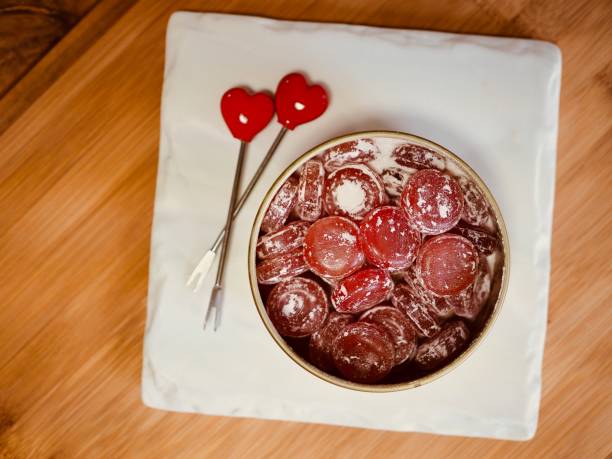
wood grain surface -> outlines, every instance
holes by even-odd
[[[532,0],[469,0],[464,2],[333,0],[308,1],[254,0],[177,1],[171,2],[102,0],[70,3],[80,11],[70,20],[74,27],[49,25],[39,18],[22,18],[16,27],[0,16],[0,50],[21,56],[45,51],[12,36],[14,27],[56,37],[71,29],[43,58],[24,67],[21,59],[0,59],[0,83],[8,90],[0,100],[0,458],[38,457],[186,457],[492,457],[552,457],[603,458],[612,452],[612,311],[612,219],[612,64],[612,3],[608,0],[547,2]],[[538,432],[532,442],[513,442],[373,431],[329,426],[168,413],[145,408],[140,401],[140,379],[150,232],[157,160],[165,28],[170,14],[178,9],[264,15],[277,18],[341,22],[537,38],[556,42],[564,53],[550,308],[544,363],[542,402]]]

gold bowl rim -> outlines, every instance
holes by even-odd
[[[384,393],[412,389],[431,382],[447,374],[466,360],[483,341],[498,317],[506,295],[509,278],[510,259],[508,233],[499,207],[492,193],[477,173],[462,159],[446,148],[430,140],[411,134],[398,131],[377,130],[354,132],[332,138],[312,148],[294,160],[277,178],[269,188],[259,206],[252,228],[249,242],[247,262],[251,293],[258,313],[265,327],[274,340],[287,356],[309,373],[325,381],[344,388],[364,392]],[[289,346],[270,321],[260,295],[256,277],[256,254],[255,249],[263,216],[271,200],[281,185],[291,175],[306,161],[319,154],[329,147],[363,137],[386,137],[402,140],[431,149],[454,161],[477,183],[493,210],[494,216],[501,235],[504,259],[501,274],[502,278],[498,296],[490,315],[480,332],[463,352],[448,364],[433,372],[411,381],[389,384],[364,384],[352,382],[333,375],[328,374],[304,359]]]

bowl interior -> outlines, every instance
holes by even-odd
[[[506,228],[499,208],[491,192],[479,176],[458,156],[441,146],[421,137],[394,131],[367,131],[354,133],[332,139],[317,146],[302,155],[289,165],[271,186],[261,203],[253,225],[249,246],[248,262],[249,280],[254,301],[264,325],[272,337],[284,352],[295,362],[310,373],[330,383],[353,390],[376,392],[384,392],[404,390],[420,386],[438,378],[455,368],[468,357],[482,341],[494,322],[502,305],[508,283],[509,247]],[[494,230],[499,236],[501,243],[497,255],[489,258],[492,274],[491,292],[485,305],[475,321],[468,323],[472,337],[470,343],[460,354],[440,368],[432,372],[419,371],[409,364],[397,366],[381,383],[373,384],[356,383],[323,371],[306,360],[307,341],[303,339],[286,339],[279,334],[267,315],[265,307],[265,297],[269,291],[268,287],[258,285],[256,275],[256,257],[255,248],[260,232],[261,221],[272,199],[282,184],[307,161],[319,155],[326,150],[336,145],[363,138],[374,139],[380,147],[382,154],[386,154],[398,144],[409,143],[428,148],[440,154],[446,159],[447,169],[450,173],[456,175],[463,174],[475,183],[490,205]]]

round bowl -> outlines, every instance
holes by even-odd
[[[481,345],[500,312],[506,293],[509,274],[509,244],[507,231],[499,206],[485,183],[471,167],[451,151],[429,140],[411,134],[394,131],[365,131],[345,135],[331,139],[311,149],[292,162],[274,182],[265,195],[260,205],[252,227],[248,252],[248,271],[251,290],[255,305],[263,324],[273,339],[289,358],[309,373],[325,381],[347,389],[369,392],[389,392],[411,389],[431,382],[447,374],[464,362],[475,349]],[[493,269],[491,293],[477,320],[472,325],[472,338],[469,344],[460,354],[440,368],[432,372],[414,377],[404,381],[395,381],[388,383],[366,384],[353,382],[325,372],[306,360],[279,334],[269,318],[261,295],[256,276],[256,246],[263,217],[272,199],[282,184],[308,160],[317,156],[330,147],[361,138],[375,138],[377,137],[388,138],[425,147],[437,152],[447,160],[451,160],[463,173],[474,181],[485,196],[492,210],[492,216],[501,240],[501,256],[497,257]]]

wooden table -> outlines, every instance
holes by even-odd
[[[0,308],[0,457],[333,457],[604,457],[612,451],[612,340],[610,336],[612,313],[611,233],[612,171],[612,4],[609,0],[545,2],[534,0],[471,0],[463,2],[334,0],[311,2],[227,0],[166,2],[109,0],[45,1],[26,7],[15,1],[0,1]],[[140,401],[140,378],[150,231],[156,172],[165,27],[170,13],[179,9],[244,13],[287,19],[329,21],[537,38],[556,42],[564,52],[551,294],[540,424],[535,440],[524,443],[370,431],[348,428],[168,413],[145,408]]]

